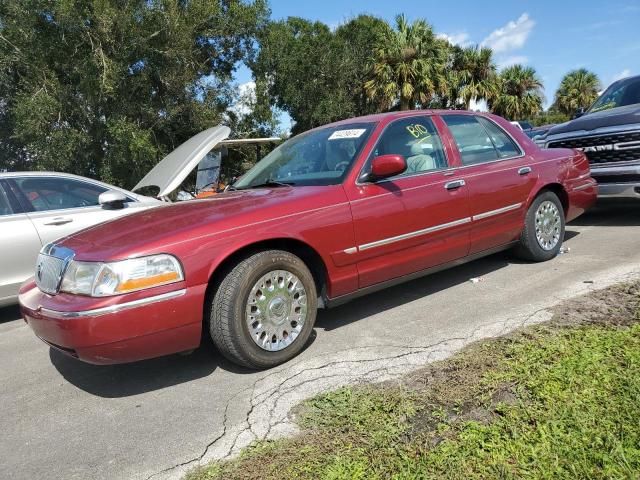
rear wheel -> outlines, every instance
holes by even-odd
[[[525,219],[525,225],[520,238],[520,243],[515,250],[516,254],[523,259],[539,262],[549,260],[557,255],[564,239],[565,223],[564,211],[561,202],[553,192],[547,191],[535,198],[528,210]]]
[[[256,253],[237,263],[223,279],[213,298],[210,313],[210,332],[213,342],[222,354],[235,363],[251,368],[259,369],[273,367],[294,357],[302,350],[312,331],[316,316],[317,304],[316,286],[312,275],[302,260],[289,252],[277,250],[269,250]]]

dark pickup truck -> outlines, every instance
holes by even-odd
[[[599,197],[640,198],[640,76],[634,76],[617,81],[610,85],[589,109],[572,120],[551,128],[544,136],[534,139],[538,145],[548,148],[574,148],[582,151],[587,155],[591,168],[591,175],[599,183]]]

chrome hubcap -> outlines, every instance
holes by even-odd
[[[538,208],[535,215],[535,231],[538,244],[545,250],[549,251],[556,247],[560,240],[561,228],[561,216],[559,210],[553,202],[548,201],[544,201]]]
[[[280,351],[293,343],[302,330],[307,317],[307,295],[303,284],[297,276],[287,270],[274,270],[262,276],[254,285],[249,294],[246,307],[246,322],[253,341],[261,348],[268,351]]]

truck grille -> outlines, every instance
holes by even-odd
[[[43,248],[38,257],[36,265],[35,279],[37,287],[42,291],[49,294],[58,294],[61,281],[69,261],[73,258],[74,252],[69,249],[52,245],[48,245]]]
[[[585,152],[591,164],[602,164],[618,162],[627,162],[636,160],[640,160],[640,131],[604,135],[562,139],[549,142],[547,148],[572,148],[583,149],[586,147],[602,147],[602,150]],[[634,142],[634,144],[628,146],[619,144],[625,144],[630,142]]]

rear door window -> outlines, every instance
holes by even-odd
[[[484,126],[494,146],[498,152],[501,158],[507,158],[519,156],[522,153],[520,149],[504,130],[503,130],[497,125],[491,121],[483,117],[477,117],[478,121]]]
[[[465,115],[443,115],[442,119],[448,127],[455,141],[461,156],[462,163],[465,165],[472,165],[484,163],[499,159],[500,155],[496,149],[492,140],[484,127],[475,116]]]

